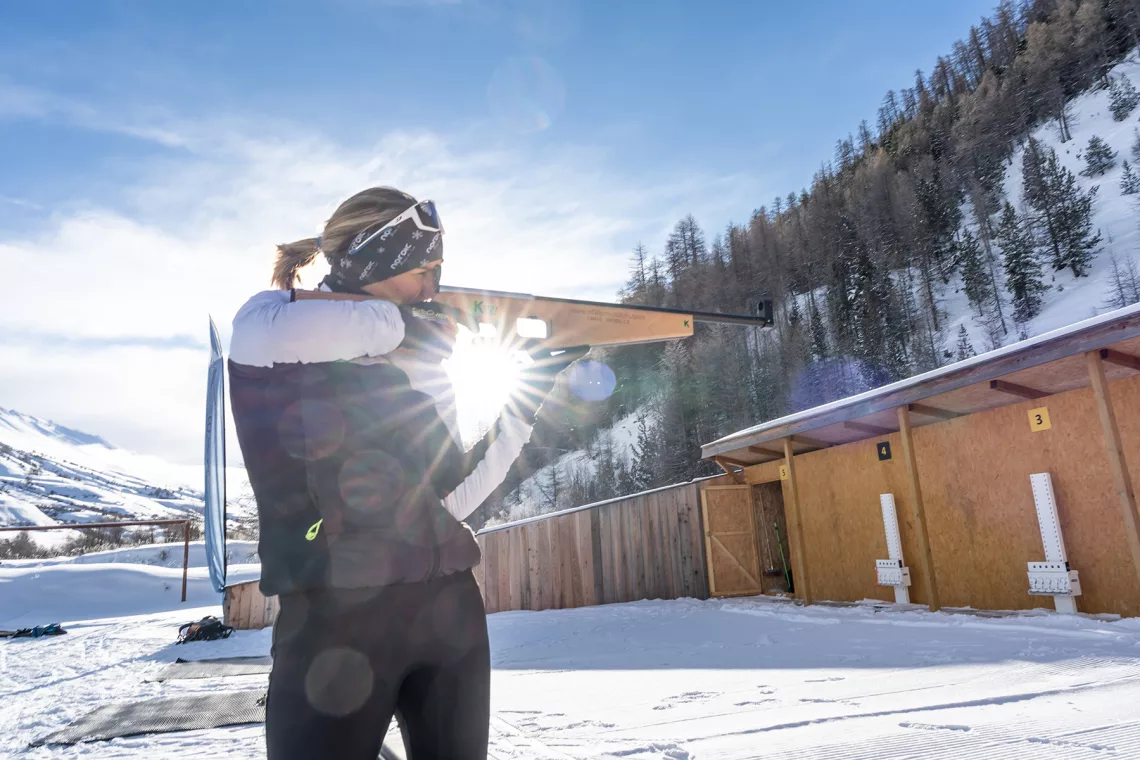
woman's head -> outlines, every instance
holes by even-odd
[[[324,281],[332,290],[344,292],[364,292],[400,303],[411,303],[432,297],[438,288],[438,269],[442,261],[442,230],[431,202],[418,202],[413,196],[390,187],[374,187],[360,192],[341,203],[329,219],[320,238],[310,238],[279,246],[272,284],[285,290],[294,286],[298,270],[312,262],[318,253],[323,251],[331,266],[331,273]],[[393,226],[389,224],[402,215],[402,220]]]

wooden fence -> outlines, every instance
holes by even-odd
[[[709,598],[698,482],[686,483],[485,530],[478,534],[484,560],[474,571],[481,586],[488,613],[516,610],[560,609],[648,599]]]
[[[648,599],[709,598],[709,591],[699,487],[729,481],[722,477],[676,485],[480,531],[477,537],[483,552],[482,563],[474,569],[489,614],[502,611],[560,609]],[[272,625],[278,612],[277,597],[263,598],[258,589],[258,580],[227,586],[223,604],[225,622],[239,629],[257,629]]]
[[[223,599],[223,622],[239,630],[254,630],[273,626],[279,611],[278,596],[265,597],[260,593],[258,579],[226,586]]]

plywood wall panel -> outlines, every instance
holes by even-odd
[[[893,601],[893,590],[876,585],[875,560],[888,557],[881,515],[880,494],[895,494],[906,562],[911,568],[915,588],[919,587],[918,548],[914,538],[914,526],[905,465],[901,459],[901,437],[896,433],[881,438],[853,443],[800,455],[795,458],[805,550],[811,559],[809,571],[813,598],[822,600],[855,601],[867,598]],[[878,460],[877,445],[881,441],[890,442],[892,459],[885,461]],[[786,505],[791,496],[785,480],[783,493]]]
[[[1083,389],[989,411],[962,420],[915,430],[916,451],[923,478],[936,570],[945,605],[997,609],[1051,607],[1051,599],[1027,595],[1026,562],[1045,559],[1028,476],[1038,471],[1051,473],[1061,525],[1071,566],[1081,573],[1083,596],[1078,601],[1079,610],[1140,615],[1140,586],[1121,569],[1130,564],[1122,536],[1123,522],[1109,471],[1100,425],[1091,390]],[[1041,406],[1048,408],[1052,429],[1031,433],[1027,410]],[[1140,388],[1130,380],[1109,384],[1126,409]]]

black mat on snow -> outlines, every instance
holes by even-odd
[[[264,691],[259,689],[225,693],[195,694],[103,706],[81,717],[69,725],[34,742],[30,746],[67,745],[147,734],[194,730],[265,722]]]
[[[273,660],[268,656],[247,656],[216,659],[193,660],[189,661],[180,659],[160,672],[149,680],[158,682],[171,680],[194,679],[248,675],[269,674]]]

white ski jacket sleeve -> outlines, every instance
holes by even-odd
[[[463,520],[476,510],[505,479],[512,465],[521,453],[523,446],[529,441],[533,427],[510,413],[500,415],[491,433],[476,445],[476,449],[487,441],[485,450],[474,466],[456,488],[443,499],[444,507],[458,520]]]
[[[381,356],[394,351],[404,339],[404,322],[395,304],[379,300],[355,301],[319,299],[291,302],[289,291],[274,290],[261,292],[254,296],[239,310],[234,319],[229,359],[239,364],[262,367],[290,363],[313,363]]]
[[[378,300],[355,301],[310,299],[292,302],[289,291],[273,290],[256,294],[238,312],[234,319],[229,359],[238,364],[265,367],[290,363],[314,363],[382,357],[395,351],[404,338],[404,322],[397,306],[389,302]],[[444,508],[459,521],[475,511],[504,480],[532,433],[532,425],[508,413],[503,413],[481,441],[465,454],[464,478],[443,498]],[[391,362],[406,372],[413,387],[432,396],[441,417],[450,423],[455,416],[451,404],[454,397],[450,383],[440,383],[436,371],[430,377],[416,367],[421,363],[393,358]],[[448,424],[454,444],[462,451],[462,442],[454,425]]]

